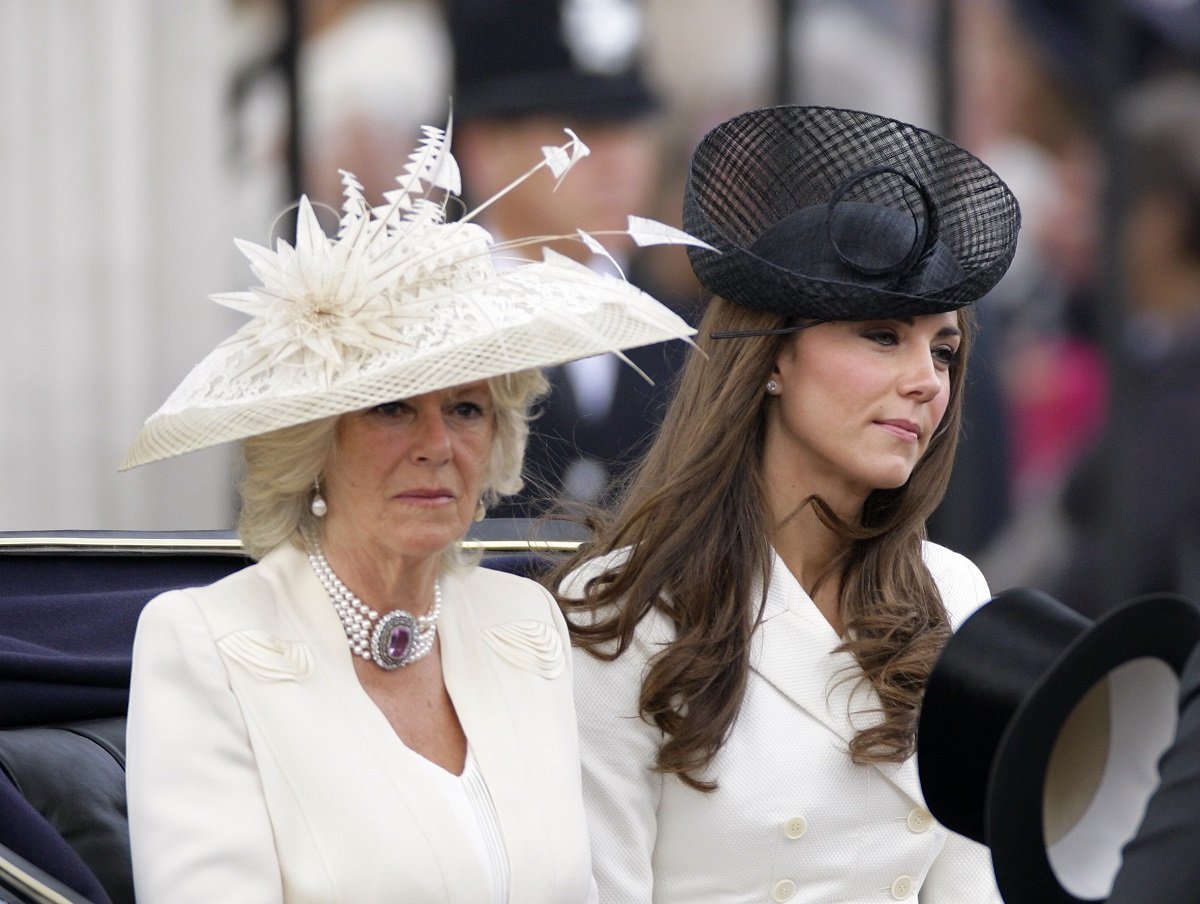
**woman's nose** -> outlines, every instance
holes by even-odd
[[[450,433],[440,410],[432,412],[420,412],[414,426],[412,453],[414,460],[423,463],[439,465],[449,460],[451,453]]]
[[[925,401],[933,399],[941,392],[944,386],[942,375],[930,351],[918,351],[912,357],[903,376],[903,393]]]

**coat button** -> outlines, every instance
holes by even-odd
[[[915,808],[908,814],[906,822],[908,828],[911,832],[919,834],[924,832],[932,825],[933,821],[931,814],[923,808]]]
[[[797,840],[804,836],[807,830],[807,820],[802,816],[793,816],[784,823],[784,833],[787,838],[793,840]]]
[[[903,900],[907,898],[911,895],[913,888],[913,881],[908,875],[901,875],[894,880],[890,888],[890,892],[893,898],[897,900]]]
[[[789,901],[795,896],[797,888],[795,882],[789,879],[784,879],[776,882],[772,889],[772,900],[780,903]]]

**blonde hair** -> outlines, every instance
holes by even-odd
[[[241,503],[237,526],[238,534],[249,555],[256,560],[286,541],[301,545],[300,532],[307,529],[319,534],[320,522],[310,511],[312,492],[333,454],[338,417],[334,416],[250,437],[242,442],[243,473],[239,485]],[[486,507],[520,490],[523,484],[521,473],[528,434],[531,407],[548,391],[548,384],[540,369],[529,369],[487,380],[494,408],[495,430],[484,477],[483,502]]]

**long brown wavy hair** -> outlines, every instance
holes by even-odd
[[[700,778],[732,730],[748,680],[750,643],[766,598],[750,599],[756,578],[765,589],[770,579],[773,531],[763,471],[767,402],[764,386],[790,334],[712,340],[713,331],[769,329],[789,324],[783,317],[749,310],[714,297],[707,308],[696,340],[704,355],[692,351],[658,437],[626,487],[611,518],[597,512],[592,540],[547,579],[553,589],[575,568],[596,556],[627,549],[623,563],[589,581],[581,598],[558,597],[569,621],[574,644],[600,660],[614,660],[627,648],[641,619],[656,609],[673,624],[676,639],[651,660],[638,697],[641,716],[664,733],[655,768],[701,790],[714,790],[717,781]],[[960,310],[963,340],[950,376],[950,401],[939,430],[904,487],[872,492],[857,523],[844,524],[820,498],[809,499],[822,523],[844,539],[843,549],[819,582],[840,576],[839,604],[846,630],[841,650],[850,651],[879,697],[883,721],[856,733],[849,750],[856,763],[905,760],[914,751],[919,704],[932,663],[949,633],[948,617],[935,583],[921,557],[926,521],[943,497],[951,471],[961,420],[970,317]]]

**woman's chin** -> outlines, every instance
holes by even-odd
[[[458,519],[440,519],[432,523],[408,522],[396,528],[389,544],[398,555],[414,558],[430,558],[439,556],[448,550],[465,537],[470,521],[464,522]]]
[[[413,556],[422,556],[431,558],[440,556],[448,551],[464,538],[465,535],[465,531],[414,539],[407,547],[407,554]]]
[[[879,473],[873,482],[873,489],[878,490],[894,490],[904,486],[912,476],[913,468],[905,464],[905,466],[888,469]]]

